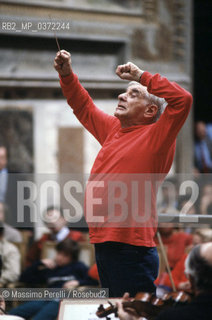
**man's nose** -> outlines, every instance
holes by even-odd
[[[126,100],[126,92],[121,94],[118,96],[119,101],[120,100]]]

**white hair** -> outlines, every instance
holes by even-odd
[[[190,261],[190,257],[189,254],[186,258],[185,263],[185,274],[190,275],[194,277],[195,275],[195,270],[190,267],[190,263],[189,259]]]
[[[158,112],[157,112],[155,120],[157,121],[160,117],[164,111],[167,105],[166,99],[158,97],[148,92],[146,87],[145,87],[139,83],[135,81],[131,81],[128,85],[128,87],[135,84],[137,85],[140,84],[144,89],[145,99],[149,101],[149,102],[158,106]]]
[[[193,280],[196,289],[200,291],[207,292],[211,292],[212,290],[212,265],[208,258],[202,256],[201,251],[201,246],[203,246],[199,244],[194,247],[190,252],[187,257],[185,263],[185,272],[188,276],[189,274]],[[209,242],[208,245],[211,245],[211,242]]]

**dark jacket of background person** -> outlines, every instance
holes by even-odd
[[[201,244],[194,247],[189,254],[185,262],[185,272],[188,278],[191,285],[191,290],[195,297],[192,302],[187,305],[181,307],[177,307],[168,309],[160,314],[156,319],[157,320],[198,320],[212,320],[212,241],[207,243]]]
[[[33,225],[33,221],[29,218],[31,218],[27,206],[21,208],[21,204],[19,207],[21,210],[22,212],[18,218],[18,206],[21,202],[20,196],[18,196],[18,182],[32,180],[32,175],[24,173],[20,168],[10,164],[9,167],[8,154],[8,150],[5,144],[0,140],[0,201],[6,203],[9,208],[5,217],[5,222],[14,227],[21,228],[28,228],[30,229]],[[24,193],[24,199],[29,199],[29,192],[28,188],[25,188]],[[23,222],[21,222],[24,216]],[[20,202],[18,205],[18,201]]]
[[[187,305],[180,307],[173,307],[162,312],[157,318],[157,320],[211,320],[212,318],[212,293],[210,294],[203,294],[196,297],[192,302]]]
[[[36,261],[33,265],[29,267],[24,270],[20,277],[20,281],[30,284],[36,285],[39,283],[47,283],[48,288],[58,288],[62,287],[65,282],[73,280],[78,280],[80,285],[96,285],[99,283],[96,281],[91,279],[88,275],[88,267],[84,263],[80,262],[72,262],[65,266],[59,267],[58,266],[53,269],[48,269],[50,268],[45,267],[42,261]]]

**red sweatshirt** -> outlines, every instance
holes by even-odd
[[[161,235],[163,243],[166,248],[168,261],[171,269],[173,269],[184,254],[187,248],[192,245],[193,240],[193,236],[190,234],[184,233],[186,232],[175,232],[171,235],[169,237],[165,237]],[[155,241],[158,246],[158,241],[155,237]]]
[[[158,96],[165,98],[168,104],[164,112],[156,123],[145,125],[138,125],[127,128],[121,128],[120,122],[116,117],[106,114],[96,107],[88,93],[80,84],[76,75],[72,73],[71,75],[61,79],[60,83],[64,94],[75,115],[87,130],[98,140],[102,147],[95,160],[86,190],[85,213],[89,227],[91,243],[99,243],[107,241],[114,241],[149,247],[155,246],[154,237],[157,226],[156,203],[156,193],[159,186],[153,182],[149,186],[148,181],[153,179],[149,174],[161,174],[159,180],[161,181],[169,171],[173,161],[177,134],[187,118],[192,102],[192,95],[175,83],[169,81],[158,74],[152,75],[148,72],[144,72],[141,78],[141,84],[147,87],[149,92]],[[147,180],[148,195],[143,191]],[[118,223],[114,222],[114,217],[111,218],[111,214],[116,216]],[[93,185],[96,180],[100,184]],[[110,183],[112,180],[112,188]]]
[[[186,276],[185,275],[185,261],[188,255],[189,254],[184,254],[178,262],[175,267],[172,271],[172,274],[175,285],[178,290],[179,288],[179,284],[183,282],[187,282],[188,280]],[[165,286],[172,288],[171,282],[169,278],[168,274],[166,274],[163,284]]]
[[[181,258],[177,263],[171,272],[174,283],[178,291],[179,289],[180,291],[179,284],[183,282],[187,282],[189,280],[186,278],[185,271],[185,261],[188,255],[189,254],[184,253],[181,257]],[[172,288],[172,285],[169,276],[167,272],[163,272],[154,282],[156,286],[164,286]]]

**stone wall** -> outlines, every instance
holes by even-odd
[[[8,149],[8,153],[9,157],[8,162],[8,168],[10,172],[15,172],[19,173],[22,172],[29,173],[33,172],[33,166],[34,162],[33,155],[33,139],[32,112],[29,110],[21,110],[17,108],[10,108],[6,108],[0,109],[0,141],[4,142]]]

